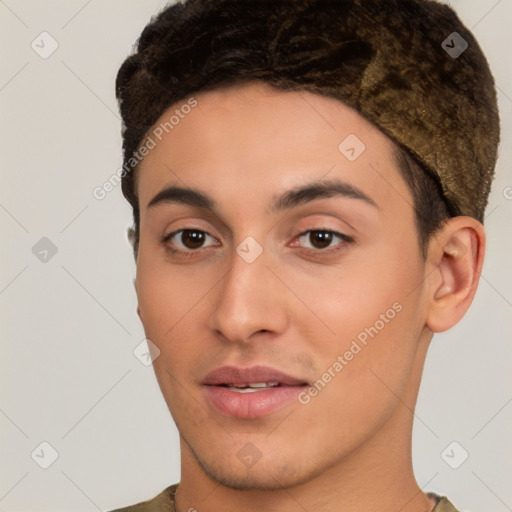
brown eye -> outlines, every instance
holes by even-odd
[[[303,245],[304,248],[317,250],[320,252],[325,249],[329,249],[336,246],[342,246],[352,241],[353,239],[346,235],[331,230],[320,229],[316,230],[309,230],[300,234],[298,238],[300,240],[304,240],[311,245]],[[338,243],[332,243],[339,239]]]
[[[319,249],[323,249],[329,246],[332,241],[333,237],[333,233],[325,231],[312,231],[309,236],[309,239],[314,247]]]
[[[188,253],[194,252],[204,247],[209,247],[204,245],[208,238],[215,241],[213,237],[204,231],[196,229],[182,229],[173,232],[165,236],[162,240],[162,242],[166,247],[175,252]]]
[[[205,238],[205,233],[201,231],[195,230],[190,230],[186,229],[188,230],[183,230],[180,238],[183,245],[187,248],[192,249],[196,249],[201,247],[204,242]]]

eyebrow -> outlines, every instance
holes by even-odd
[[[275,214],[315,200],[323,198],[340,197],[358,199],[377,208],[379,208],[375,201],[361,190],[353,185],[339,180],[329,180],[298,186],[273,199],[269,212]],[[216,203],[210,196],[196,189],[174,186],[170,186],[163,189],[148,203],[147,208],[152,208],[160,204],[171,203],[179,203],[201,208],[214,212],[216,208]]]

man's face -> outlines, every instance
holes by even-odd
[[[333,99],[305,92],[277,92],[255,83],[196,95],[197,106],[180,110],[182,116],[172,129],[150,150],[139,169],[137,188],[141,218],[136,284],[140,315],[147,337],[161,352],[153,363],[157,379],[182,438],[182,458],[194,461],[213,479],[231,487],[275,488],[305,481],[370,446],[372,441],[397,429],[403,419],[410,420],[414,389],[418,381],[428,333],[425,325],[425,266],[420,256],[410,192],[392,158],[392,142],[357,113]],[[293,384],[251,391],[204,384],[211,371],[226,366],[244,369],[265,366],[294,378]],[[212,200],[212,209],[169,198],[147,206],[160,191],[171,186],[198,191]],[[296,194],[279,203],[278,198],[297,188],[328,183],[345,183],[339,194]],[[180,104],[169,109],[156,124],[167,121]],[[258,371],[252,380],[242,373],[238,380],[258,381]]]

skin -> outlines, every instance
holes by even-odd
[[[293,511],[421,511],[432,510],[434,503],[420,490],[412,472],[411,439],[413,413],[427,349],[434,332],[442,332],[457,323],[471,304],[483,262],[485,238],[482,224],[469,217],[452,218],[430,241],[427,260],[421,259],[410,192],[392,158],[393,142],[357,113],[336,100],[306,92],[278,92],[257,81],[194,95],[199,104],[146,155],[137,172],[137,190],[141,210],[140,237],[136,281],[138,312],[148,337],[161,351],[153,363],[156,377],[180,434],[182,478],[176,496],[177,511]],[[308,382],[316,381],[349,349],[353,340],[397,302],[402,308],[307,405],[294,400],[270,415],[249,420],[220,415],[206,400],[200,381],[212,370],[222,365],[269,365]],[[274,215],[268,209],[274,197],[298,185],[337,178],[360,188],[377,206],[355,198],[335,197],[317,199]],[[212,197],[217,205],[215,212],[170,201],[147,209],[152,198],[169,184],[198,189]],[[355,161],[349,161],[337,148],[348,134],[355,134],[367,147]],[[235,250],[250,235],[264,250],[250,265]],[[194,229],[207,234],[198,249],[180,234],[163,244],[161,238],[179,229]],[[298,237],[305,230],[331,230],[354,238],[348,243],[335,236],[325,249],[313,234]],[[253,467],[247,467],[236,455],[249,442],[262,454]],[[154,126],[165,120],[178,105],[173,105]]]

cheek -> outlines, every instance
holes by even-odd
[[[137,294],[138,302],[141,312],[141,318],[145,326],[161,336],[172,328],[185,313],[186,306],[194,296],[193,282],[186,285],[183,280],[183,272],[180,273],[180,269],[172,266],[165,262],[165,258],[141,237],[137,267]]]
[[[320,380],[315,412],[333,425],[332,435],[341,440],[355,431],[362,438],[376,431],[400,404],[398,397],[404,397],[414,368],[419,336],[422,328],[421,298],[419,287],[413,291],[419,278],[420,267],[416,264],[403,261],[395,255],[395,259],[387,258],[387,263],[379,264],[377,260],[358,275],[348,276],[333,292],[337,298],[335,308],[328,299],[317,303],[323,305],[324,319],[336,334],[330,336],[331,342],[324,345],[318,343],[315,349],[319,363]],[[330,381],[326,386],[322,387],[326,380]]]
[[[422,266],[413,245],[409,244],[410,258],[403,257],[408,248],[402,245],[382,247],[371,257],[358,260],[357,264],[340,272],[337,280],[324,281],[329,285],[328,292],[320,293],[319,283],[305,283],[304,289],[312,290],[310,300],[315,306],[315,311],[332,332],[320,343],[315,340],[320,382],[318,387],[323,390],[318,393],[317,410],[319,415],[334,416],[344,425],[344,432],[360,428],[363,423],[370,429],[386,418],[397,404],[396,395],[403,396],[413,367],[420,333],[422,328],[421,287]],[[323,388],[325,381],[330,382]]]
[[[405,398],[415,359],[416,341],[411,335],[408,322],[413,316],[406,308],[396,313],[395,317],[379,330],[382,324],[372,325],[358,332],[364,334],[364,343],[356,336],[339,336],[335,347],[331,345],[328,356],[324,353],[319,366],[324,373],[319,375],[314,387],[319,390],[311,400],[312,409],[309,414],[316,416],[319,424],[327,425],[331,436],[341,444],[347,439],[360,440],[370,437],[374,433],[387,421]]]
[[[141,318],[146,336],[158,347],[160,353],[153,363],[153,368],[163,396],[177,425],[180,418],[175,416],[177,410],[191,418],[198,417],[199,412],[185,389],[189,384],[197,362],[204,356],[204,348],[200,345],[201,335],[200,324],[197,317],[205,291],[200,285],[184,278],[183,273],[175,270],[171,271],[169,265],[160,264],[153,259],[147,258],[140,251],[137,267],[137,294]]]
[[[383,247],[371,254],[358,255],[334,268],[324,267],[314,274],[297,272],[290,276],[294,289],[301,290],[301,299],[316,315],[304,315],[304,310],[292,312],[294,324],[303,326],[307,322],[316,325],[317,331],[323,334],[323,347],[331,346],[334,350],[342,349],[345,342],[360,335],[363,340],[368,329],[374,332],[376,327],[380,334],[387,332],[391,335],[395,329],[409,326],[414,327],[408,323],[414,318],[414,307],[418,302],[418,296],[413,291],[421,282],[421,268],[413,253],[409,259],[392,247]],[[412,318],[407,317],[412,313]]]
[[[185,368],[184,363],[201,357],[205,350],[201,351],[201,329],[207,313],[204,309],[207,305],[207,296],[216,283],[215,275],[204,272],[196,272],[192,274],[183,268],[172,266],[162,260],[152,257],[146,257],[143,248],[139,254],[139,258],[137,266],[137,295],[141,319],[146,335],[159,349],[164,357],[166,366],[174,367],[179,364],[181,368]],[[202,335],[204,340],[204,331]]]
[[[146,336],[150,339],[159,347],[161,351],[165,349],[164,339],[172,333],[174,327],[182,316],[181,307],[185,301],[187,293],[174,284],[165,268],[146,256],[142,245],[139,251],[139,258],[137,264],[137,296],[141,319],[145,330]],[[182,296],[182,300],[178,302],[178,296]]]

